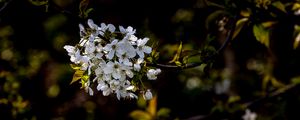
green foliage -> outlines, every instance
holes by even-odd
[[[85,18],[84,19],[88,17],[89,13],[93,11],[93,8],[88,8],[88,6],[90,2],[89,0],[81,0],[79,7],[80,13],[79,11],[79,15],[81,18]]]
[[[258,25],[254,25],[253,28],[253,33],[256,38],[259,42],[267,47],[269,47],[270,41],[269,39],[270,31],[263,27],[264,26],[260,24]]]

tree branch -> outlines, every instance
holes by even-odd
[[[216,52],[216,53],[213,54],[205,58],[202,62],[194,63],[187,63],[186,65],[182,66],[173,65],[167,64],[155,63],[157,64],[153,63],[155,64],[149,63],[148,65],[161,68],[162,69],[184,69],[191,68],[199,66],[204,63],[205,63],[210,60],[212,59],[224,50],[229,43],[233,36],[235,30],[237,18],[235,16],[233,19],[232,25],[233,24],[229,31],[227,32],[227,36],[225,40],[224,41],[224,42]]]
[[[275,98],[282,95],[287,93],[287,92],[292,90],[300,86],[299,84],[291,84],[287,85],[284,87],[277,90],[276,91],[265,96],[257,99],[253,101],[246,103],[244,103],[245,108],[249,108],[254,106],[266,100],[273,98]]]
[[[0,13],[7,7],[9,3],[11,3],[12,0],[10,0],[4,3],[4,4],[0,9]]]

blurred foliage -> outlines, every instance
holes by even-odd
[[[247,108],[258,115],[257,119],[300,119],[297,110],[300,106],[299,86],[300,80],[299,62],[300,20],[300,3],[296,0],[245,0],[241,1],[229,0],[220,1],[216,0],[199,0],[185,1],[181,0],[167,1],[150,1],[86,0],[0,0],[0,119],[114,119],[143,119],[147,120],[156,119],[241,119]],[[152,86],[157,93],[153,100],[147,102],[142,99],[118,101],[113,97],[106,97],[96,93],[94,97],[87,96],[83,90],[77,89],[80,84],[69,84],[72,80],[72,73],[75,72],[74,76],[82,73],[73,71],[68,63],[69,59],[66,53],[62,47],[66,44],[79,43],[79,31],[78,24],[89,18],[94,19],[98,24],[102,22],[128,26],[132,26],[144,36],[149,36],[153,46],[158,46],[148,59],[154,63],[168,65],[174,68],[166,68],[156,81],[151,81],[145,86]],[[193,68],[184,69],[191,63],[198,63]]]

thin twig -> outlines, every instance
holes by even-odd
[[[290,84],[288,85],[287,85],[284,87],[277,90],[276,91],[265,96],[252,101],[244,104],[244,107],[247,108],[251,107],[258,104],[259,103],[260,103],[268,99],[275,98],[284,94],[293,89],[300,86],[298,85],[300,84]]]
[[[9,3],[11,3],[12,0],[10,0],[4,3],[4,4],[0,9],[0,13],[7,7]]]

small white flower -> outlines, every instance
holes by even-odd
[[[89,37],[89,41],[94,41],[95,37],[96,37],[100,34],[103,34],[101,30],[100,32],[100,29],[98,25],[94,24],[93,20],[89,19],[88,20],[88,25],[91,29],[92,30],[90,36]]]
[[[151,92],[149,88],[143,95],[143,98],[146,100],[151,100],[153,97]]]
[[[248,109],[246,109],[245,114],[242,116],[243,120],[256,120],[257,116],[258,115],[254,112],[252,112]]]
[[[135,99],[137,99],[139,97],[133,93],[129,93],[129,97]]]
[[[147,76],[149,80],[156,80],[157,79],[157,75],[162,71],[159,69],[155,69],[157,70],[153,69],[149,69],[147,72]]]
[[[138,54],[140,58],[144,58],[144,53],[148,54],[151,53],[152,49],[151,47],[147,46],[146,45],[146,44],[149,39],[150,38],[143,38],[145,39],[141,39],[137,40],[137,46],[136,53]]]
[[[87,93],[89,93],[90,96],[93,96],[94,93],[90,86],[90,81],[88,79],[88,81],[84,83],[84,88]]]
[[[131,35],[135,34],[136,30],[134,29],[130,26],[129,25],[126,29],[122,26],[119,26],[119,29],[122,34]]]
[[[227,93],[229,91],[231,82],[229,79],[226,79],[220,82],[217,82],[215,85],[215,90],[216,94],[220,94]]]
[[[87,42],[86,46],[85,47],[85,53],[88,54],[93,54],[96,49],[95,44],[92,42]]]
[[[131,45],[136,45],[137,43],[138,38],[134,35],[127,35],[129,36],[125,36],[124,39],[128,39],[128,41],[129,41]]]
[[[140,71],[141,67],[140,64],[143,63],[144,60],[142,58],[138,58],[134,64],[133,66],[135,67],[133,67],[134,71]]]
[[[79,24],[80,33],[80,37],[83,37],[87,34],[83,25],[81,24]]]
[[[75,47],[74,46],[66,45],[63,47],[69,54],[72,53],[74,54],[75,52]]]
[[[118,62],[117,61],[113,62],[109,61],[104,69],[103,69],[105,74],[112,74],[112,77],[116,79],[120,79],[122,76],[121,70],[120,67],[121,69],[121,64]]]
[[[118,42],[118,40],[117,39],[113,40],[109,45],[108,43],[103,49],[109,53],[105,56],[109,59],[112,59],[114,57],[115,53],[118,48],[118,44],[117,46]]]

